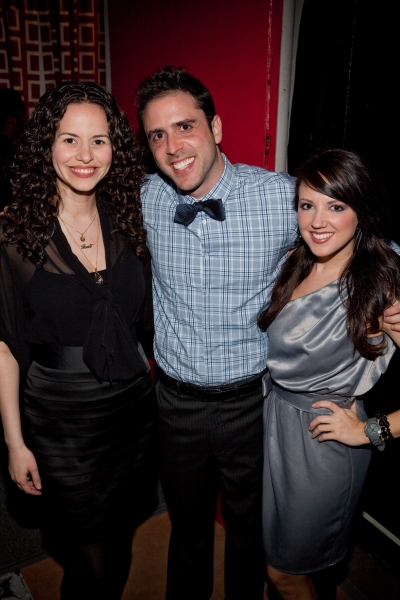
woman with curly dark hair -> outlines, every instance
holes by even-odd
[[[12,171],[13,200],[2,219],[0,239],[0,408],[8,451],[10,475],[22,491],[43,498],[47,524],[62,551],[56,555],[65,570],[61,588],[61,599],[99,598],[120,599],[128,575],[132,537],[135,526],[151,512],[155,495],[155,400],[147,360],[137,336],[151,327],[151,295],[140,199],[141,170],[138,164],[134,135],[125,116],[110,94],[94,83],[65,82],[42,96],[17,146]]]
[[[363,159],[354,152],[331,149],[311,157],[298,170],[295,203],[301,237],[298,246],[291,254],[284,266],[273,290],[270,306],[259,317],[259,327],[268,329],[269,343],[268,363],[272,388],[265,401],[265,455],[263,490],[263,529],[269,576],[283,598],[309,600],[317,597],[308,574],[336,564],[344,557],[350,528],[370,460],[370,442],[382,449],[387,438],[400,436],[400,411],[368,420],[361,401],[356,398],[370,389],[386,369],[400,339],[400,335],[383,322],[383,312],[400,298],[400,258],[394,251],[381,226],[384,211],[380,199],[382,194],[375,178]]]

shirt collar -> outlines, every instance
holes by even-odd
[[[221,199],[223,203],[225,203],[230,194],[233,183],[234,171],[233,166],[224,154],[222,153],[225,166],[221,177],[215,186],[201,199],[202,201],[213,198],[214,199]],[[179,203],[188,203],[192,204],[198,201],[189,195],[181,194],[178,188],[175,189],[178,196]]]

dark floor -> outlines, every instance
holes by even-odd
[[[361,516],[356,526],[350,559],[331,572],[322,572],[316,580],[321,600],[400,600],[400,548]],[[133,542],[133,555],[130,575],[122,600],[163,600],[165,592],[165,582],[170,521],[167,512],[163,512],[150,519],[139,528]],[[62,574],[62,568],[49,557],[22,568],[21,572],[34,600],[59,600],[58,590]],[[216,522],[215,529],[215,575],[213,600],[223,600],[223,580],[224,528]],[[269,590],[269,595],[265,593],[265,599],[273,600],[277,597],[273,590]]]
[[[123,595],[122,600],[163,600],[165,593],[165,585],[168,543],[170,531],[169,513],[165,512],[151,518],[137,530],[132,547],[132,565],[128,581]],[[48,559],[22,569],[23,576],[30,590],[34,600],[59,600],[58,590],[63,571],[52,559]],[[215,549],[215,570],[214,583],[215,591],[211,600],[223,600],[223,571],[222,564],[224,536],[224,528],[216,522]]]
[[[122,600],[163,600],[165,596],[165,586],[168,544],[170,529],[169,513],[165,512],[152,518],[138,529],[132,546],[133,552],[131,572],[123,595]],[[30,590],[34,600],[59,600],[58,589],[62,574],[62,570],[52,559],[48,559],[22,569],[22,575]],[[223,565],[225,532],[223,527],[215,522],[215,532],[214,591],[211,600],[223,600]],[[351,600],[348,596],[340,590],[335,600]],[[265,590],[265,600],[270,599]]]
[[[351,597],[357,600],[400,600],[400,546],[392,541],[364,518],[360,516],[355,528],[353,544],[347,577],[342,587]]]

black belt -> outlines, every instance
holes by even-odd
[[[31,359],[40,365],[48,368],[60,370],[79,370],[83,368],[87,371],[87,367],[83,361],[83,347],[71,347],[48,344],[42,345],[30,345]]]
[[[262,378],[267,371],[267,368],[261,373],[246,379],[240,380],[234,383],[224,386],[203,387],[187,383],[174,379],[159,369],[158,373],[160,381],[167,387],[180,395],[185,395],[198,398],[205,402],[219,401],[229,397],[237,397],[255,390],[261,387]]]

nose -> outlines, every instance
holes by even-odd
[[[321,228],[326,227],[327,223],[327,220],[325,210],[322,208],[316,207],[314,213],[313,211],[312,227],[317,229]]]
[[[93,154],[91,145],[89,143],[85,143],[80,146],[79,151],[76,158],[86,164],[87,163],[91,162],[93,158]]]
[[[170,155],[175,155],[182,149],[183,145],[183,139],[178,136],[174,134],[170,134],[167,136],[166,145],[166,153]]]

